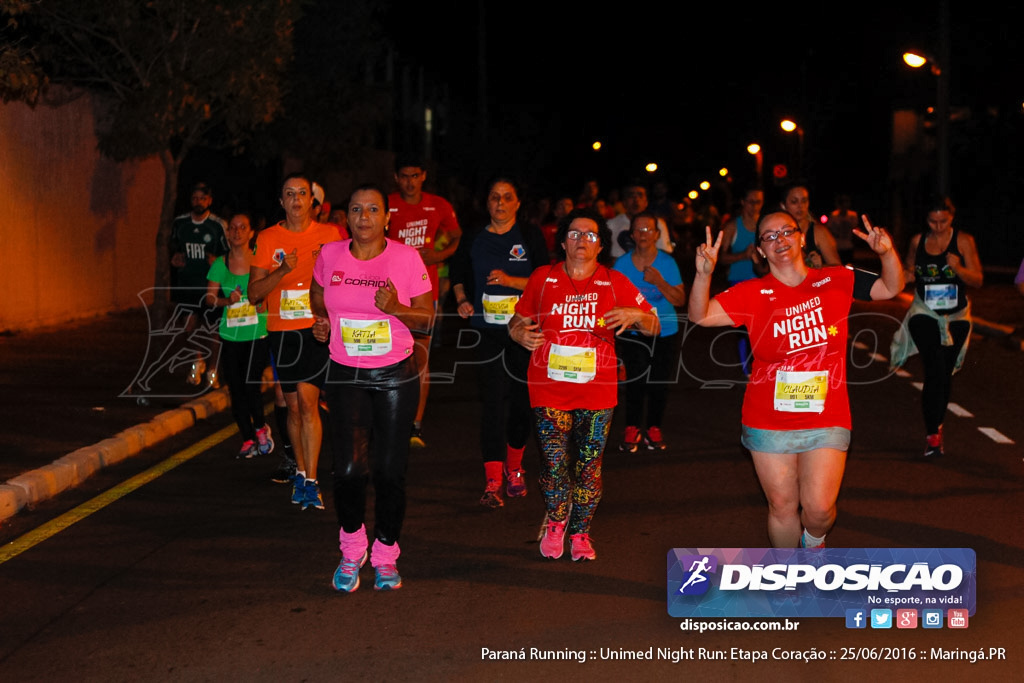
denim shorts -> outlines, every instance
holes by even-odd
[[[750,451],[785,454],[792,453],[801,453],[820,448],[830,448],[846,452],[850,442],[850,430],[836,427],[786,431],[757,429],[742,425],[741,444]]]

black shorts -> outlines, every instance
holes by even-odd
[[[328,344],[319,342],[313,336],[311,328],[298,330],[276,331],[269,332],[269,340],[278,380],[284,393],[295,393],[300,382],[322,387],[330,361]]]

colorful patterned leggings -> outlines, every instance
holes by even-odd
[[[549,519],[561,521],[569,517],[568,534],[588,533],[594,513],[602,495],[602,458],[612,419],[613,409],[595,410],[578,409],[570,410],[539,407],[534,409],[537,419],[537,433],[542,452],[542,470],[540,474],[540,483]],[[576,449],[573,475],[569,475],[570,455],[570,440]],[[570,495],[572,507],[569,513]]]

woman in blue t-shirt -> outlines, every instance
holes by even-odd
[[[625,435],[618,450],[635,454],[643,441],[649,450],[666,449],[661,430],[669,383],[675,379],[679,356],[680,336],[675,307],[686,305],[685,289],[675,259],[657,248],[660,230],[659,221],[653,213],[645,211],[632,218],[630,232],[636,247],[616,260],[615,269],[624,274],[656,309],[661,323],[661,331],[658,337],[649,337],[633,332],[624,333],[617,340],[617,354],[625,365],[626,423]],[[646,403],[646,430],[642,433],[643,421]]]

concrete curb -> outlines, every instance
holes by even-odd
[[[178,408],[161,413],[148,422],[128,428],[114,436],[72,452],[47,465],[16,476],[0,486],[0,522],[16,514],[24,508],[33,506],[81,483],[97,471],[122,461],[172,436],[191,428],[199,420],[203,420],[226,409],[230,404],[227,387],[222,387],[185,404]]]

